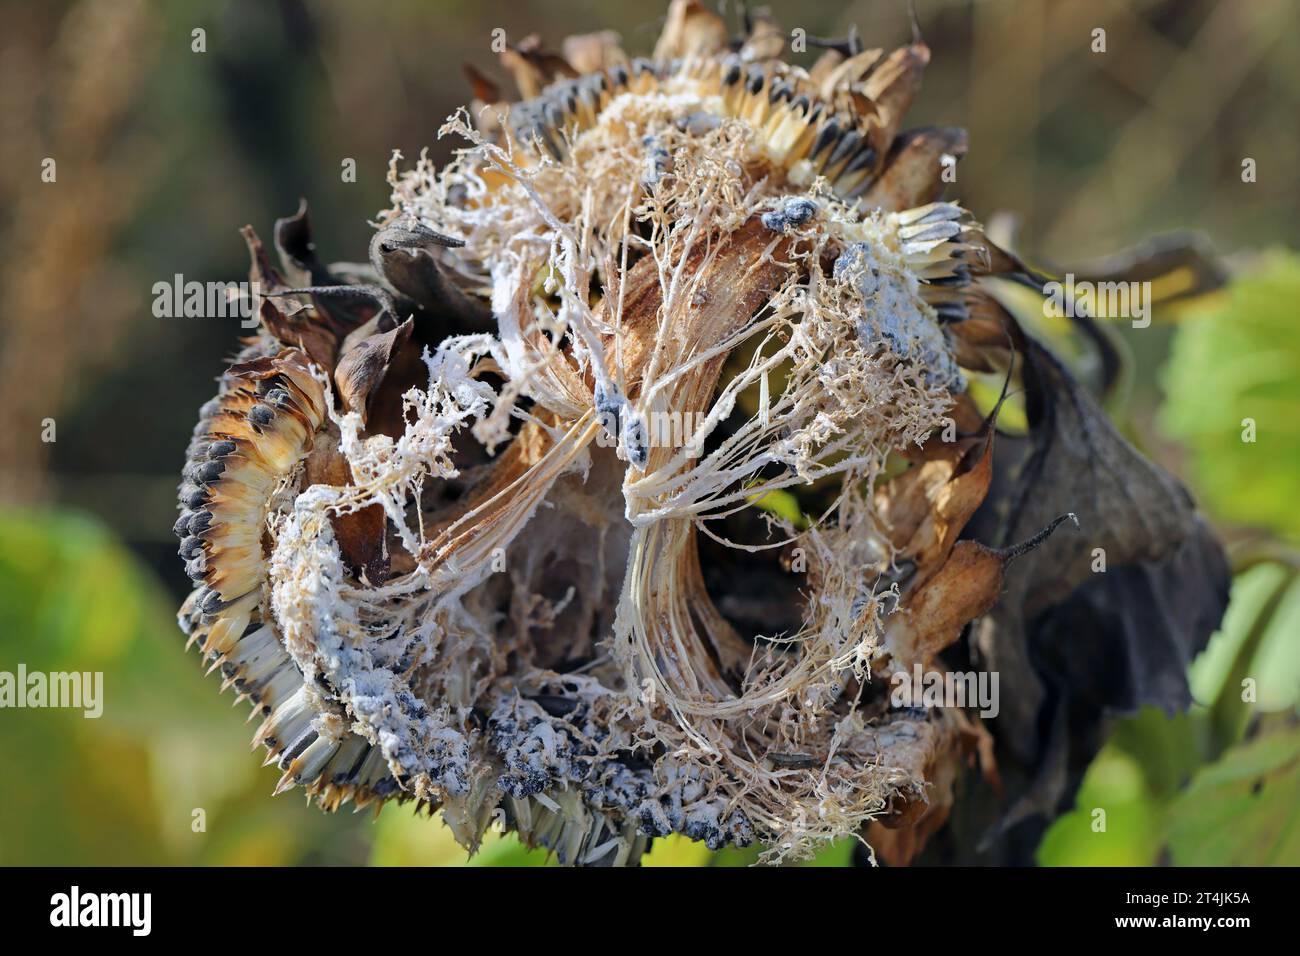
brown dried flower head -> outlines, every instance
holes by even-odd
[[[471,851],[495,818],[569,864],[634,864],[653,838],[679,832],[711,846],[761,844],[769,860],[804,857],[837,836],[874,833],[902,860],[944,821],[961,767],[994,773],[989,733],[962,709],[897,707],[889,697],[890,675],[926,668],[1000,597],[1008,562],[1025,549],[960,538],[994,479],[994,427],[965,393],[968,372],[1009,374],[1026,360],[1044,376],[1062,370],[1024,337],[981,280],[1028,270],[989,242],[965,208],[940,198],[945,170],[966,148],[961,130],[901,128],[930,53],[920,41],[891,52],[831,46],[807,69],[782,62],[782,33],[761,17],[740,42],[700,4],[676,0],[652,59],[630,61],[607,33],[569,39],[560,58],[526,40],[502,56],[526,99],[506,106],[488,80],[472,72],[478,102],[442,127],[465,144],[448,166],[392,164],[393,207],[380,215],[366,266],[324,266],[312,252],[306,209],[276,225],[277,266],[248,229],[262,323],[203,412],[188,454],[177,532],[196,588],[180,614],[191,639],[263,717],[255,738],[284,772],[282,788],[301,786],[325,809],[409,798],[435,809]]]

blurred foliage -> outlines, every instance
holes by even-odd
[[[0,738],[0,761],[11,770],[5,781],[5,813],[0,816],[0,864],[88,865],[344,863],[365,861],[364,818],[347,814],[333,817],[307,810],[294,798],[269,799],[279,772],[259,768],[247,751],[251,728],[230,712],[231,696],[218,697],[215,676],[204,678],[195,653],[186,656],[168,597],[149,573],[94,518],[70,513],[0,511],[0,669],[14,673],[21,662],[30,671],[103,672],[103,713],[88,719],[80,709],[17,709],[4,712],[5,732]],[[204,832],[195,832],[195,809],[203,810]]]
[[[543,849],[531,850],[521,844],[515,834],[503,835],[490,826],[477,853],[471,857],[453,838],[451,830],[435,814],[431,817],[425,812],[417,812],[410,804],[402,806],[390,803],[379,813],[368,863],[378,866],[543,866],[549,863],[549,854]]]
[[[1121,722],[1086,774],[1073,809],[1053,823],[1038,850],[1038,860],[1045,865],[1152,865],[1164,861],[1182,865],[1300,864],[1300,828],[1291,833],[1300,785],[1300,736],[1292,720],[1297,704],[1296,668],[1300,666],[1295,613],[1300,607],[1300,590],[1291,571],[1267,565],[1237,578],[1224,626],[1191,669],[1195,703],[1189,712],[1170,716],[1151,708]],[[1253,680],[1256,701],[1243,705],[1243,680]],[[1280,610],[1275,600],[1279,584],[1291,610]],[[1256,736],[1242,742],[1253,723]]]
[[[1274,252],[1221,292],[1188,308],[1180,319],[1163,376],[1167,394],[1158,419],[1192,455],[1195,490],[1213,518],[1252,525],[1221,629],[1190,668],[1194,705],[1186,714],[1168,715],[1149,709],[1122,721],[1087,773],[1073,809],[1056,821],[1039,847],[1038,859],[1046,865],[1149,865],[1164,861],[1182,865],[1300,865],[1300,726],[1300,567],[1279,541],[1293,540],[1300,529],[1295,501],[1299,457],[1300,343],[1294,333],[1295,302],[1300,298],[1300,256]],[[1244,440],[1243,422],[1248,417],[1257,423],[1256,441]]]
[[[1200,866],[1249,865],[1296,865],[1300,855],[1300,729],[1291,728],[1233,748],[1219,761],[1199,773],[1188,788],[1174,800],[1169,812],[1169,840],[1173,861],[1181,865]]]
[[[1266,256],[1247,281],[1234,282],[1223,292],[1197,304],[1181,322],[1163,378],[1168,399],[1161,409],[1160,424],[1191,451],[1194,481],[1204,503],[1221,518],[1244,524],[1256,525],[1293,540],[1300,540],[1300,510],[1296,502],[1297,476],[1300,472],[1300,350],[1296,344],[1296,315],[1300,294],[1300,257],[1277,252]],[[1254,422],[1255,434],[1252,444],[1242,441],[1249,422]]]

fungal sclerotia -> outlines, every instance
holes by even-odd
[[[249,231],[262,323],[202,414],[189,454],[176,529],[197,588],[180,613],[191,639],[263,717],[256,736],[291,786],[303,787],[324,809],[410,799],[435,809],[471,851],[494,817],[569,864],[634,864],[653,838],[679,832],[711,846],[761,844],[769,861],[806,857],[827,841],[884,824],[923,839],[944,821],[958,771],[975,763],[992,774],[988,730],[962,709],[894,707],[887,692],[892,674],[927,666],[998,599],[1010,551],[958,539],[990,488],[994,426],[965,393],[965,370],[1009,372],[1024,338],[983,283],[990,274],[1025,274],[959,203],[941,200],[941,157],[963,149],[959,131],[901,129],[929,53],[919,40],[894,51],[830,48],[808,68],[782,62],[779,35],[761,17],[740,41],[699,4],[676,0],[652,60],[630,60],[604,35],[579,39],[580,64],[513,47],[505,58],[527,100],[513,104],[478,101],[443,125],[463,146],[446,167],[393,158],[391,207],[380,215],[368,266],[326,266],[314,258],[305,211],[276,225],[277,267]],[[689,422],[675,437],[647,422]],[[770,507],[783,494],[798,514]]]

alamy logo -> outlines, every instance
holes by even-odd
[[[980,716],[992,719],[1000,712],[999,696],[999,672],[952,672],[924,671],[919,663],[915,663],[912,672],[900,671],[892,676],[891,704],[899,708],[922,707],[979,707]]]
[[[159,318],[239,318],[241,327],[248,329],[256,326],[259,320],[252,307],[260,291],[260,284],[256,282],[211,282],[185,281],[182,274],[177,273],[171,282],[161,281],[154,284],[152,290],[154,297],[152,313]]]
[[[69,893],[57,893],[51,897],[50,925],[56,927],[131,927],[134,936],[149,936],[151,929],[151,893],[81,893],[78,886],[73,885]]]
[[[103,713],[103,672],[29,672],[24,663],[20,663],[16,672],[0,671],[0,708],[63,708],[82,709],[85,718],[99,718]]]
[[[708,416],[703,412],[666,412],[656,411],[636,419],[633,431],[643,448],[685,449],[689,458],[699,458],[701,449],[694,439]],[[598,415],[604,429],[597,434],[596,441],[600,447],[613,447],[617,445],[616,437],[619,433],[619,417],[616,412],[607,410]]]
[[[1050,317],[1066,317],[1073,318],[1090,315],[1112,318],[1131,318],[1133,328],[1145,328],[1150,325],[1151,285],[1150,281],[1136,282],[1076,282],[1074,273],[1067,273],[1064,284],[1054,280],[1044,285],[1043,292],[1047,297],[1044,302],[1044,314]]]

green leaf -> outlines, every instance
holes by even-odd
[[[1214,705],[1227,690],[1237,662],[1243,653],[1253,657],[1254,651],[1246,646],[1264,611],[1271,605],[1276,607],[1280,589],[1288,585],[1292,572],[1278,564],[1261,564],[1237,574],[1233,580],[1229,605],[1219,628],[1205,649],[1193,662],[1189,670],[1189,683],[1194,699],[1207,707]]]
[[[1047,831],[1036,853],[1038,864],[1045,866],[1147,866],[1155,864],[1159,851],[1159,809],[1148,788],[1142,768],[1136,759],[1114,746],[1107,746],[1088,769],[1079,791],[1074,809],[1058,818]]]
[[[442,822],[440,814],[417,813],[412,805],[401,805],[389,802],[380,812],[376,821],[369,865],[406,867],[417,866],[529,867],[555,865],[552,856],[544,849],[530,850],[522,844],[514,834],[503,835],[493,827],[489,827],[476,854],[471,856],[455,840],[451,830]]]
[[[1300,338],[1295,335],[1295,309],[1300,297],[1300,255],[1277,252],[1265,258],[1255,272],[1236,279],[1225,291],[1189,307],[1187,319],[1177,329],[1170,358],[1161,377],[1168,398],[1161,408],[1160,426],[1184,443],[1191,453],[1195,486],[1200,496],[1220,518],[1268,528],[1293,540],[1300,539],[1300,510],[1297,506],[1295,476],[1300,466]],[[1254,441],[1244,440],[1250,422],[1254,428]]]
[[[797,497],[790,492],[782,489],[774,489],[759,495],[748,495],[749,502],[757,507],[770,512],[789,522],[797,528],[807,527],[807,520],[803,514]]]
[[[807,867],[847,867],[852,866],[853,853],[857,840],[851,837],[840,839],[828,844],[811,859],[801,865]]]
[[[1295,707],[1300,679],[1300,649],[1293,637],[1300,622],[1300,589],[1294,569],[1275,565],[1259,565],[1241,574],[1234,580],[1232,598],[1222,626],[1205,651],[1193,663],[1190,674],[1194,697],[1209,706],[1210,757],[1215,760],[1222,752],[1242,739],[1253,711],[1276,711]]]
[[[12,673],[22,663],[31,672],[74,671],[102,674],[102,715],[88,718],[75,708],[5,710],[6,732],[0,735],[0,766],[19,769],[31,786],[6,788],[5,812],[0,815],[0,863],[11,865],[119,865],[357,863],[365,849],[355,835],[367,825],[364,816],[323,814],[291,796],[269,800],[280,772],[249,759],[247,712],[217,694],[218,676],[205,677],[198,654],[185,652],[172,601],[149,571],[94,518],[69,511],[0,512],[0,670]],[[204,826],[195,825],[195,810],[202,810]]]
[[[668,837],[655,840],[649,852],[642,858],[641,865],[651,867],[700,867],[709,866],[714,854],[701,842],[691,840],[680,834],[673,834]]]
[[[477,854],[471,858],[468,865],[490,867],[538,867],[559,865],[553,854],[543,848],[527,848],[514,833],[504,835],[491,831],[484,838],[483,844]]]
[[[1203,866],[1268,865],[1300,865],[1300,729],[1291,729],[1262,737],[1230,750],[1223,759],[1199,773],[1188,790],[1175,801],[1170,810],[1168,837],[1172,857],[1177,864]]]
[[[1213,757],[1206,711],[1202,707],[1170,715],[1155,707],[1145,707],[1136,714],[1119,722],[1107,746],[1112,747],[1134,760],[1141,769],[1147,789],[1155,800],[1167,800],[1187,784],[1202,765]]]

